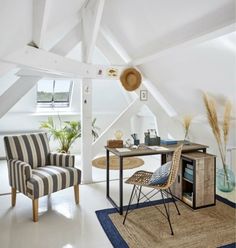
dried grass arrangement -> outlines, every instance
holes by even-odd
[[[229,183],[228,180],[227,168],[226,163],[226,146],[228,141],[230,125],[231,116],[232,106],[231,102],[228,100],[226,101],[224,109],[224,115],[223,122],[222,126],[220,126],[217,114],[216,108],[216,104],[213,98],[208,95],[209,94],[203,93],[203,98],[207,114],[208,121],[210,125],[215,138],[216,139],[220,154],[227,183]]]
[[[187,139],[190,127],[193,117],[191,115],[187,115],[183,117],[183,126],[185,130],[185,134],[184,139],[185,140]]]

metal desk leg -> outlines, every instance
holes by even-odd
[[[119,211],[120,215],[123,215],[123,157],[120,157],[120,171],[119,182],[119,186],[120,202]]]
[[[109,176],[109,150],[106,150],[106,157],[107,161],[106,168],[106,196],[109,197],[110,193],[109,195],[109,191],[110,187],[109,188],[110,184],[109,186],[109,179],[110,181]]]

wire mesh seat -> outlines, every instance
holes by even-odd
[[[170,220],[169,209],[169,207],[167,211],[166,201],[164,196],[168,197],[170,196],[176,208],[178,214],[180,215],[180,213],[175,201],[172,193],[170,188],[171,186],[174,182],[176,178],[178,172],[180,161],[181,154],[183,145],[178,146],[172,156],[172,163],[170,173],[167,181],[165,184],[157,185],[159,184],[154,185],[150,185],[150,178],[152,177],[153,173],[153,172],[146,171],[142,170],[135,172],[131,177],[127,179],[125,183],[134,185],[133,186],[133,187],[129,202],[123,222],[124,225],[130,208],[131,203],[136,195],[137,200],[137,204],[136,206],[138,207],[140,200],[144,199],[145,197],[146,201],[149,201],[154,196],[158,193],[160,192],[161,194],[164,205],[165,211],[164,215],[168,220],[168,221],[170,228],[172,236],[173,234],[173,229]],[[142,187],[146,187],[151,188],[151,191],[146,194],[145,195],[142,191]]]

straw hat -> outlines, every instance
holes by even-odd
[[[140,86],[142,78],[140,72],[138,71],[134,68],[128,68],[123,71],[120,77],[120,80],[124,88],[128,91],[133,91],[137,89]]]

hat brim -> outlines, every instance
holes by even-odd
[[[128,68],[123,71],[120,77],[120,80],[124,88],[128,91],[133,91],[137,89],[140,86],[142,79],[140,72],[138,71],[134,68]],[[129,77],[132,77],[132,80],[129,80]]]

